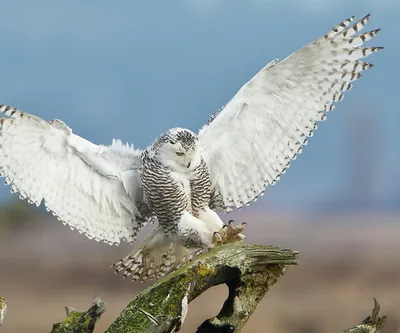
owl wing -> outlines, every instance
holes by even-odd
[[[263,194],[266,187],[275,183],[301,151],[307,140],[317,128],[317,122],[325,120],[327,112],[333,110],[335,103],[343,99],[342,93],[352,87],[351,82],[361,77],[361,71],[369,69],[373,65],[359,60],[382,49],[381,47],[363,47],[364,42],[368,41],[378,33],[379,29],[357,35],[370,19],[368,15],[351,26],[354,16],[344,21],[324,36],[302,48],[279,63],[275,60],[267,65],[239,90],[235,96],[217,114],[212,116],[209,121],[199,132],[199,143],[200,151],[208,166],[215,193],[214,206],[226,211],[249,204]]]
[[[47,210],[51,211],[59,220],[91,238],[111,244],[118,244],[121,240],[134,241],[137,233],[147,220],[150,212],[144,200],[139,170],[141,166],[140,151],[114,140],[111,146],[96,145],[74,134],[62,121],[56,120],[47,122],[37,117],[8,106],[0,105],[0,109],[8,118],[0,118],[1,129],[0,136],[0,176],[6,178],[6,184],[10,184],[13,192],[19,192],[21,198],[39,206],[43,200]]]

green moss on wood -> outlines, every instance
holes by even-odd
[[[286,272],[288,266],[296,263],[297,253],[293,251],[274,247],[260,246],[241,243],[236,243],[217,248],[207,253],[156,283],[135,297],[105,333],[165,333],[178,332],[182,324],[182,300],[188,303],[209,288],[217,284],[226,283],[229,289],[229,295],[220,312],[217,316],[206,321],[199,327],[197,333],[222,332],[240,332],[242,328],[266,293],[273,284],[277,282],[280,276]],[[62,322],[54,325],[51,333],[92,333],[96,322],[105,311],[105,303],[96,298],[87,312],[79,312],[71,308],[67,308],[67,318]],[[378,302],[374,299],[375,305],[371,314],[359,325],[340,333],[380,333],[388,318],[379,315],[380,309]],[[6,307],[6,301],[0,296],[0,311]]]
[[[64,321],[53,325],[52,333],[93,333],[95,325],[100,316],[105,312],[106,308],[106,304],[99,299],[97,297],[93,302],[92,306],[88,310],[84,312],[79,312],[73,309],[66,307],[67,317]]]
[[[231,323],[236,327],[238,332],[253,312],[263,296],[285,271],[287,266],[295,264],[297,253],[290,250],[284,250],[274,247],[263,246],[240,243],[234,243],[216,248],[209,252],[204,254],[194,261],[189,263],[145,290],[132,300],[106,332],[111,333],[121,332],[128,333],[160,332],[170,332],[173,328],[181,326],[182,301],[185,296],[189,302],[214,285],[225,283],[233,290],[240,290],[240,296],[230,295],[234,298],[230,304],[228,299],[218,318],[218,322]],[[242,303],[238,308],[238,301]]]

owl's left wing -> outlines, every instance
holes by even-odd
[[[359,60],[382,49],[381,47],[363,47],[364,43],[376,35],[379,30],[358,34],[369,20],[369,15],[352,25],[353,17],[345,20],[327,34],[294,53],[281,62],[272,61],[243,86],[230,102],[199,131],[199,143],[200,151],[208,166],[217,201],[214,206],[226,211],[248,204],[262,195],[267,186],[275,183],[286,170],[317,127],[317,122],[322,121],[326,118],[325,112],[333,110],[334,103],[342,100],[344,92],[352,87],[351,82],[361,77],[361,71],[369,69],[373,65]]]

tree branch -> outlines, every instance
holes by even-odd
[[[386,323],[387,319],[387,316],[384,316],[380,317],[379,314],[380,310],[380,306],[376,299],[374,297],[374,307],[372,311],[372,315],[363,320],[361,324],[353,328],[346,330],[342,331],[342,333],[379,333],[382,329]]]
[[[83,312],[78,312],[73,308],[69,307],[65,307],[67,317],[64,321],[60,323],[54,324],[51,333],[93,333],[95,325],[97,321],[100,317],[106,310],[106,303],[102,301],[98,298],[95,298],[91,307],[87,311]]]
[[[217,316],[204,322],[198,330],[199,333],[214,332],[240,332],[242,328],[266,293],[269,289],[287,269],[288,265],[296,264],[297,253],[291,250],[274,247],[253,245],[239,242],[219,247],[207,253],[168,276],[135,297],[105,333],[123,332],[128,333],[167,333],[174,332],[179,330],[185,318],[189,303],[206,290],[216,285],[227,283],[229,290],[229,295],[220,312]]]
[[[289,265],[296,265],[297,252],[287,249],[280,249],[276,247],[254,245],[242,243],[234,243],[219,247],[203,255],[155,284],[136,296],[107,330],[106,333],[171,333],[179,331],[185,319],[188,309],[188,304],[203,292],[215,285],[226,283],[229,289],[229,294],[219,314],[215,317],[207,320],[198,328],[197,333],[239,333],[269,289],[287,269]],[[97,298],[86,312],[79,312],[72,308],[66,307],[67,318],[63,322],[54,324],[51,333],[93,333],[96,322],[106,310],[106,303]],[[342,333],[380,333],[387,320],[387,316],[379,316],[380,306],[374,297],[374,308],[371,315],[364,319],[360,325],[341,332]],[[0,326],[3,321],[6,309],[6,300],[0,296]]]
[[[52,333],[92,333],[94,328],[95,323],[105,311],[105,303],[96,298],[90,309],[85,312],[77,312],[74,308],[66,307],[67,319],[60,323],[54,325]],[[146,333],[163,333],[178,332],[173,329],[179,329],[182,322],[182,316],[174,318],[172,315],[163,315],[156,317],[145,310],[139,308],[137,312],[131,314],[137,319],[140,314],[154,325],[148,325],[145,319],[141,324],[146,326]],[[363,320],[361,324],[355,327],[343,331],[340,333],[380,333],[387,320],[386,316],[379,317],[380,305],[374,297],[374,308],[372,311],[372,315]],[[228,324],[221,324],[220,321],[216,327],[209,319],[201,325],[197,332],[211,332],[216,333],[233,332],[237,332],[233,326]],[[130,330],[130,326],[129,322],[127,326],[118,326],[114,327],[115,332],[137,332]],[[187,310],[187,304],[182,304],[183,308]],[[136,300],[134,299],[130,305]]]
[[[4,318],[6,314],[7,310],[7,303],[5,299],[4,298],[0,296],[0,327],[3,324]]]

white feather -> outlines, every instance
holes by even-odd
[[[137,204],[144,204],[139,168],[141,168],[140,151],[114,140],[111,146],[96,145],[74,134],[62,121],[56,120],[49,122],[7,106],[1,106],[0,111],[5,113],[10,118],[1,118],[0,155],[1,176],[5,177],[12,185],[12,189],[19,192],[22,198],[29,198],[29,202],[39,205],[43,200],[46,207],[65,224],[91,238],[111,244],[118,243],[122,240],[133,241],[143,222],[138,211]]]
[[[272,61],[242,87],[230,102],[206,125],[199,131],[199,151],[207,163],[215,191],[222,199],[222,209],[229,210],[233,207],[240,207],[256,199],[268,185],[274,184],[289,166],[290,162],[301,152],[301,147],[306,144],[308,138],[317,127],[316,122],[324,120],[326,112],[334,108],[333,104],[343,98],[342,92],[351,89],[351,82],[361,77],[361,71],[368,69],[373,65],[358,60],[382,48],[363,48],[363,43],[376,35],[379,30],[355,36],[365,25],[369,19],[368,15],[350,27],[353,18],[344,21],[323,37],[294,53],[281,62]]]

